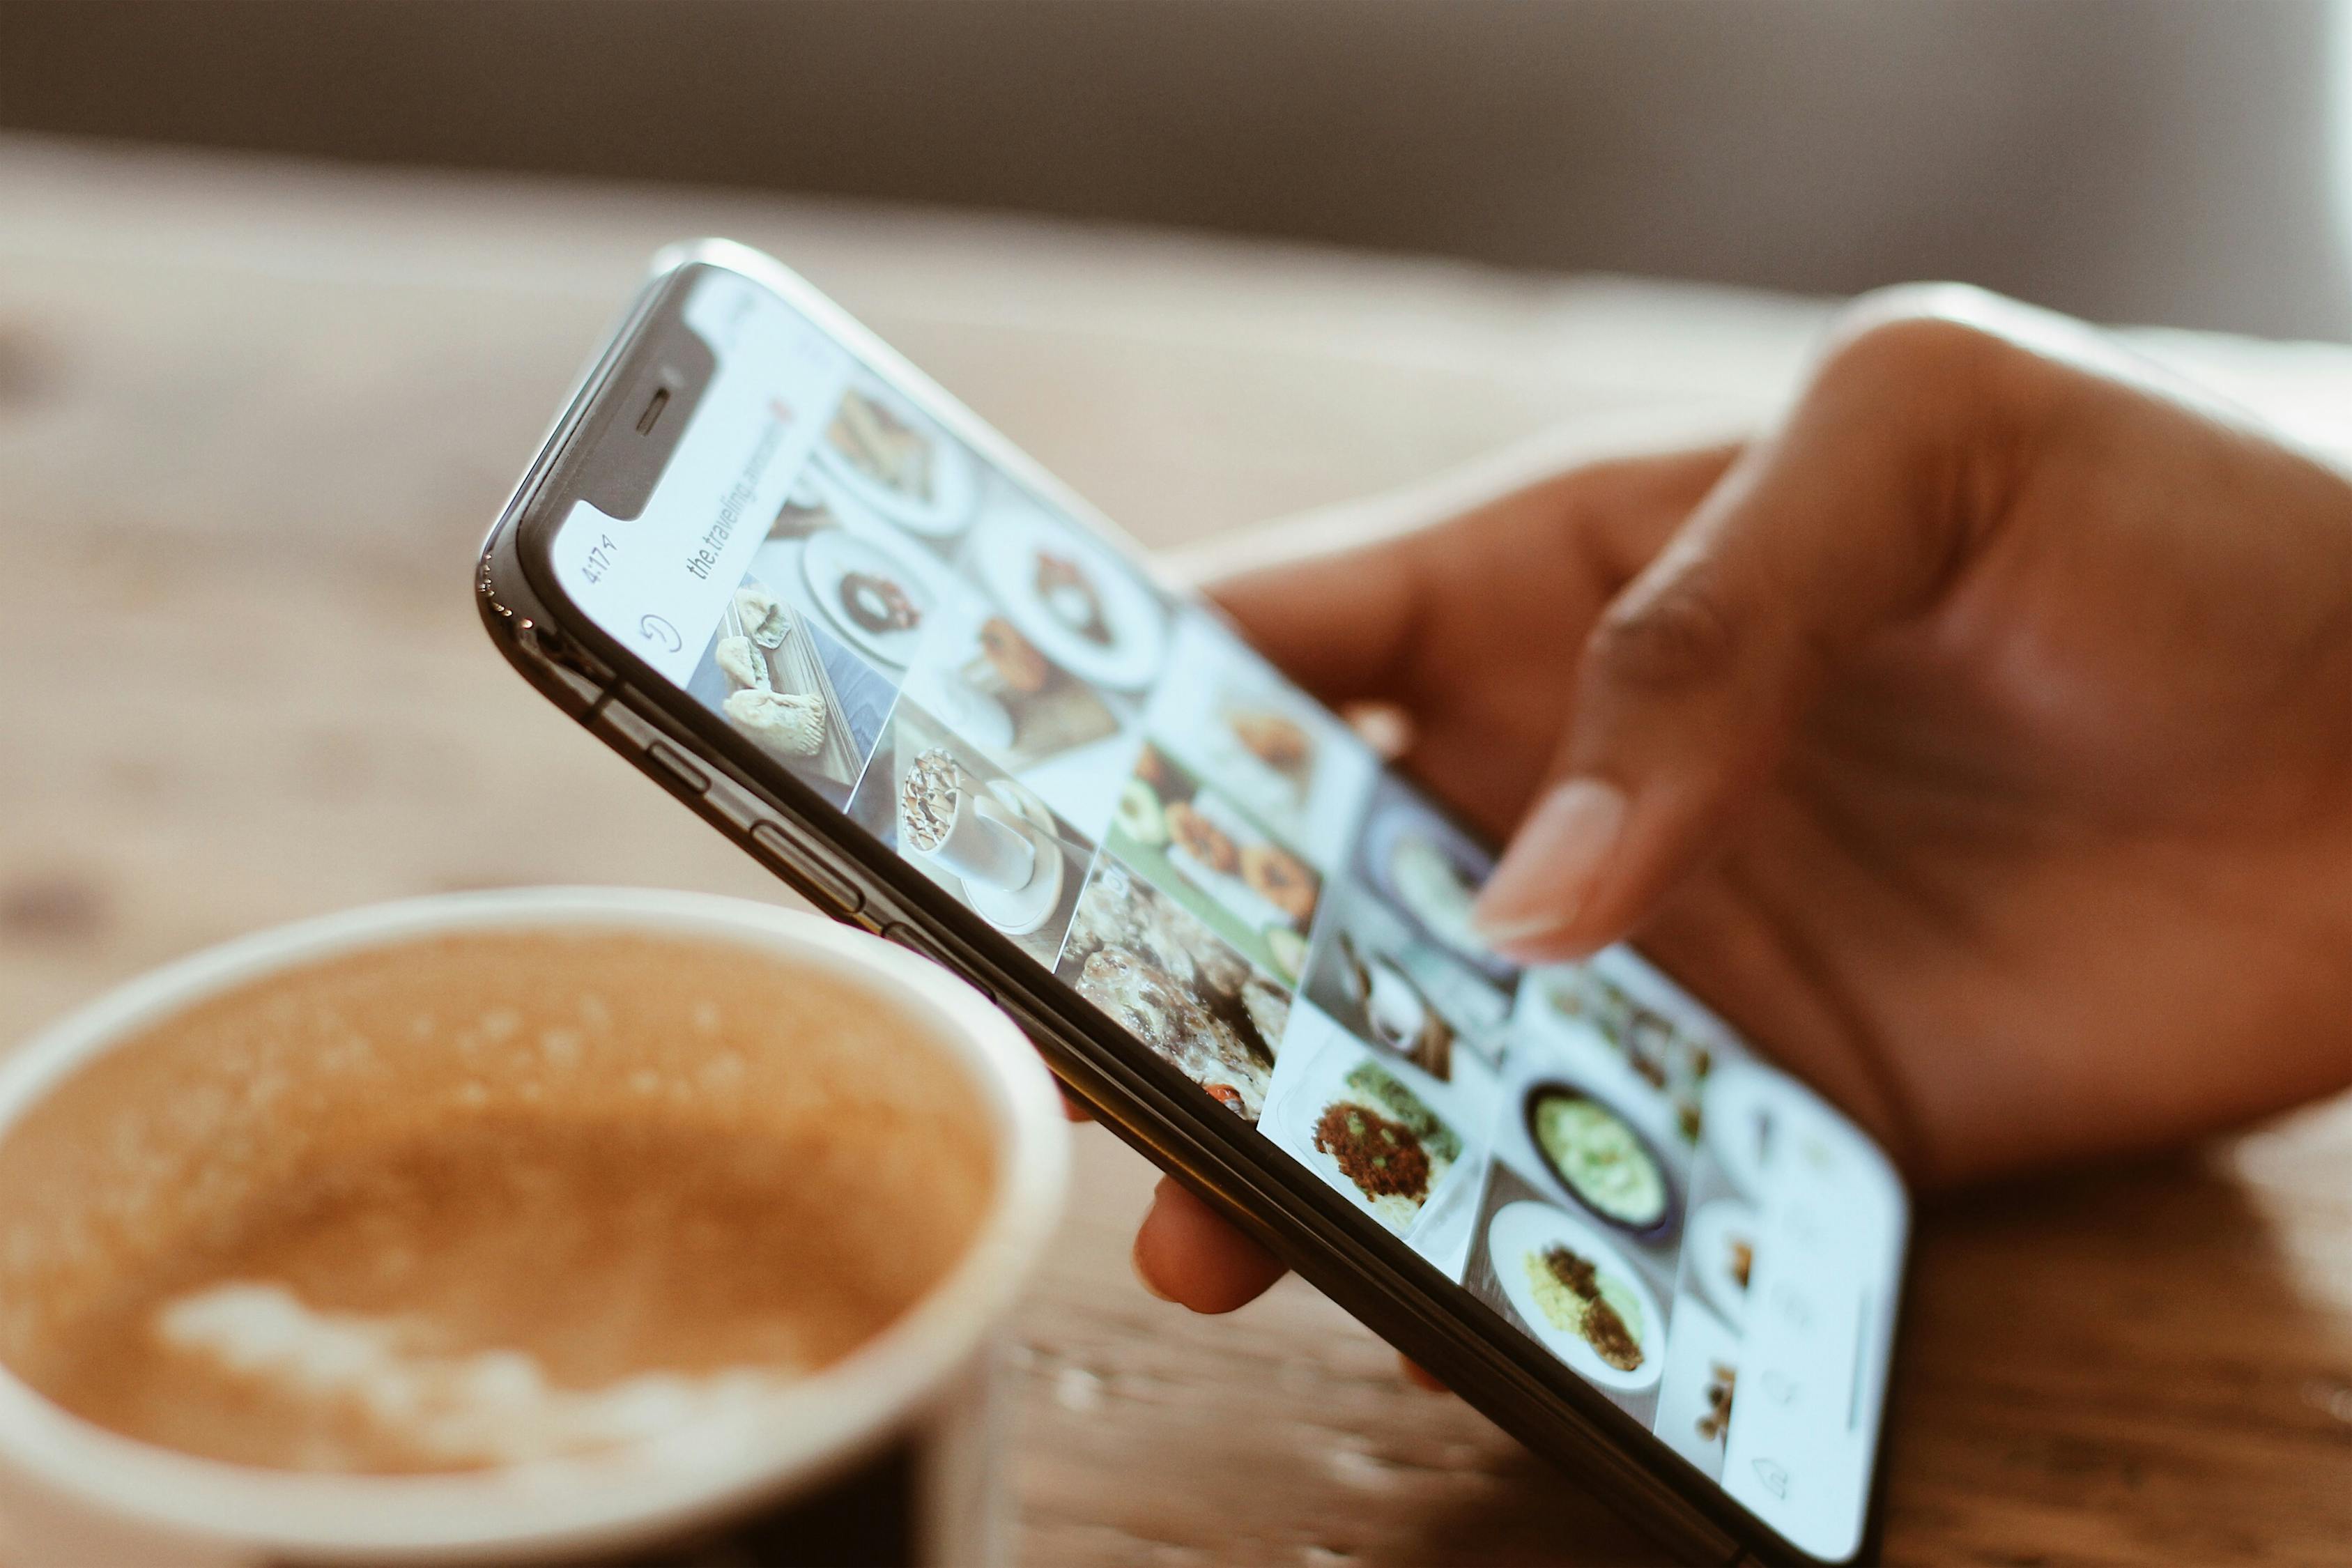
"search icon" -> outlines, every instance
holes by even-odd
[[[646,639],[672,653],[679,651],[682,647],[682,637],[671,623],[657,616],[647,614],[640,620],[640,633]]]

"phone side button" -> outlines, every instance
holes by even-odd
[[[660,740],[653,740],[646,744],[645,754],[648,763],[688,793],[698,795],[708,793],[709,786],[709,775],[698,766]]]
[[[853,916],[863,907],[863,893],[793,840],[774,822],[764,820],[752,823],[748,837],[756,852],[802,884],[838,916]]]

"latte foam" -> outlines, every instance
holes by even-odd
[[[325,962],[209,999],[129,1040],[64,1084],[0,1142],[0,1360],[56,1403],[129,1436],[215,1458],[283,1468],[408,1473],[509,1464],[641,1441],[679,1426],[740,1413],[856,1350],[933,1288],[964,1250],[993,1192],[993,1152],[975,1090],[895,1003],[856,984],[748,949],[614,933],[450,935]]]

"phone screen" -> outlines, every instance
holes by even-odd
[[[716,368],[641,516],[621,522],[577,501],[550,547],[557,581],[580,610],[1216,1100],[1630,1415],[1801,1550],[1839,1561],[1861,1544],[1908,1216],[1902,1185],[1869,1139],[1627,948],[1574,965],[1521,969],[1483,945],[1468,916],[1491,856],[1205,609],[1161,589],[1134,558],[947,430],[911,393],[778,293],[734,272],[709,270],[685,298],[685,324],[710,347]]]

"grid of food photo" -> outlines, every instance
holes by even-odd
[[[1485,847],[1379,765],[1363,743],[1203,612],[1171,601],[1115,548],[989,468],[890,388],[856,374],[733,595],[691,688],[703,700],[1178,1071],[1704,1468],[1721,1464],[1778,1092],[1712,1017],[1629,953],[1525,973],[1479,939],[1470,908],[1493,860]]]
[[[1472,1291],[1548,1348],[1706,1474],[1719,1474],[1739,1378],[1742,1338],[1774,1161],[1792,1109],[1807,1091],[1752,1057],[1721,1022],[1628,950],[1615,948],[1579,965],[1549,966],[1526,973],[1518,986],[1507,1068],[1499,1082],[1488,1169],[1463,1280]]]

